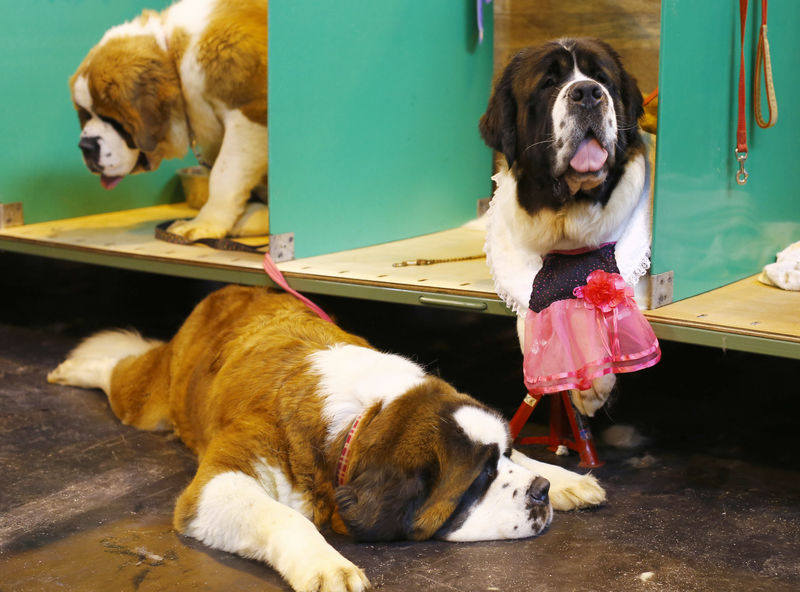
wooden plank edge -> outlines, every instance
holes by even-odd
[[[800,343],[793,341],[747,335],[659,322],[651,319],[650,322],[658,339],[717,348],[725,351],[730,350],[795,359],[800,359]]]
[[[274,285],[261,270],[212,263],[141,256],[74,246],[23,240],[12,240],[0,235],[0,250],[4,250],[71,261],[174,276],[247,285]],[[651,316],[649,320],[659,338],[673,341],[800,359],[800,341],[793,336],[782,338],[773,334],[724,330],[718,326],[682,323]],[[466,307],[487,314],[514,316],[498,298],[489,298],[455,295],[441,291],[403,289],[397,286],[382,286],[351,282],[325,280],[287,273],[286,277],[295,289],[304,292],[422,306],[432,306],[420,298],[436,293],[455,297],[452,308],[461,308],[458,301],[468,303]],[[445,305],[441,302],[434,305]]]
[[[318,281],[325,281],[333,283],[346,283],[352,285],[366,286],[391,289],[403,289],[417,292],[433,294],[443,294],[501,302],[500,298],[494,292],[460,289],[456,291],[447,287],[425,285],[421,282],[380,281],[342,276],[287,271],[281,270],[287,278],[291,278]]]
[[[233,265],[158,257],[150,255],[138,255],[76,246],[26,240],[10,240],[0,235],[0,250],[109,267],[189,278],[247,285],[266,285],[277,287],[261,269],[247,269]],[[456,294],[444,290],[410,289],[404,285],[374,285],[367,282],[353,282],[338,278],[334,281],[311,276],[286,273],[285,277],[293,288],[302,292],[414,305],[444,307],[462,310],[469,310],[490,314],[508,316],[512,314],[498,298],[484,298],[479,296]],[[427,301],[433,295],[448,297]]]
[[[727,325],[721,325],[713,323],[705,323],[649,314],[649,311],[644,311],[645,316],[651,324],[656,324],[708,331],[714,331],[722,333],[749,337],[774,340],[800,344],[800,334],[781,333],[772,331],[767,331],[755,329],[749,329]]]
[[[261,270],[249,270],[232,265],[223,265],[218,263],[200,262],[85,248],[67,245],[29,241],[10,240],[0,235],[0,250],[55,259],[87,264],[196,279],[251,285],[267,285],[272,283]]]

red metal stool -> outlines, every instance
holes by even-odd
[[[510,421],[510,432],[515,444],[521,445],[536,444],[542,444],[547,445],[549,450],[555,451],[561,444],[579,453],[580,459],[579,467],[594,468],[602,466],[602,462],[598,459],[590,429],[584,417],[576,411],[570,398],[568,390],[552,394],[549,425],[550,432],[549,436],[529,437],[519,437],[520,432],[543,395],[528,394]]]

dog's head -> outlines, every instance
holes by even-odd
[[[113,188],[125,175],[156,169],[163,158],[181,157],[187,146],[183,100],[176,69],[163,42],[152,32],[153,20],[148,30],[147,20],[158,16],[146,14],[133,22],[111,29],[91,51],[70,79],[70,89],[81,127],[79,144],[87,169],[100,176],[104,187]]]
[[[549,525],[553,515],[548,496],[549,481],[510,460],[511,445],[507,423],[499,415],[466,396],[458,394],[446,383],[431,379],[378,413],[356,439],[358,450],[348,483],[336,489],[335,496],[339,513],[351,535],[360,540],[428,539],[432,537],[452,541],[465,541],[520,538],[537,535]]]
[[[573,200],[584,199],[605,203],[621,174],[631,150],[642,145],[638,130],[638,120],[642,112],[642,97],[635,81],[625,70],[617,53],[607,43],[594,39],[564,39],[520,51],[498,77],[486,111],[480,120],[479,129],[486,143],[505,156],[509,168],[517,179],[519,204],[532,215],[543,208],[560,209]]]

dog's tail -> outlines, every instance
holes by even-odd
[[[168,408],[168,393],[154,384],[123,384],[113,380],[116,369],[121,370],[133,364],[156,368],[166,356],[158,355],[166,345],[163,341],[143,338],[138,332],[125,330],[108,330],[96,334],[86,339],[77,346],[59,366],[48,374],[47,381],[52,383],[87,388],[99,388],[105,392],[116,415],[125,423],[144,429],[166,429],[170,427]]]

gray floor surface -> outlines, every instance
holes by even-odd
[[[664,358],[656,368],[624,377],[611,405],[590,422],[597,436],[612,426],[632,426],[644,440],[636,447],[618,449],[597,438],[603,466],[593,472],[607,488],[609,502],[596,509],[558,514],[544,535],[528,540],[463,544],[441,542],[357,544],[342,536],[326,533],[333,546],[365,570],[376,590],[397,591],[773,591],[800,590],[800,466],[797,428],[800,362],[663,342]],[[100,392],[48,385],[44,377],[82,337],[102,327],[136,327],[151,337],[169,337],[190,310],[216,284],[46,260],[0,252],[0,535],[0,591],[289,590],[276,573],[264,565],[210,549],[171,530],[171,505],[194,471],[195,460],[179,441],[119,425]],[[377,346],[410,355],[459,387],[510,416],[522,397],[519,355],[511,319],[322,297],[318,301],[348,329],[366,336]],[[577,456],[557,457],[539,447],[524,448],[529,455],[577,470]],[[533,424],[546,422],[547,412],[536,410]]]

